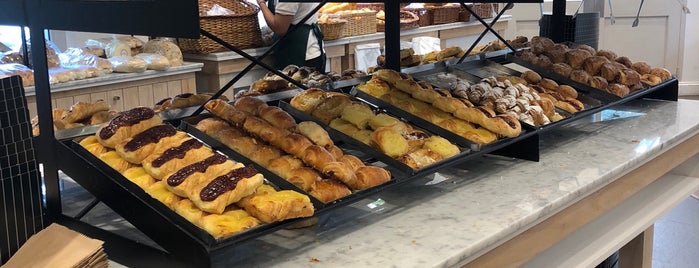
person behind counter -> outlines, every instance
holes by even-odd
[[[268,27],[275,33],[275,40],[284,35],[291,35],[284,39],[274,52],[274,68],[280,70],[291,64],[299,66],[306,66],[315,68],[319,72],[325,73],[326,56],[323,47],[323,36],[317,24],[318,16],[317,14],[312,15],[307,21],[293,32],[288,31],[292,26],[297,24],[310,12],[319,4],[311,3],[286,2],[276,3],[278,0],[270,0],[269,7],[264,0],[257,0]]]

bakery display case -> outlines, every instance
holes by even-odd
[[[268,163],[260,162],[258,156],[230,144],[199,126],[207,119],[218,118],[251,134],[263,144],[276,144],[275,140],[266,136],[274,131],[263,132],[245,124],[250,116],[239,122],[228,121],[232,112],[217,114],[212,107],[205,105],[173,110],[162,114],[165,122],[201,141],[206,146],[234,161],[253,166],[264,176],[265,183],[279,190],[289,190],[307,195],[315,210],[313,215],[262,224],[222,238],[216,238],[188,220],[162,200],[158,200],[111,165],[85,148],[79,139],[99,132],[94,128],[56,140],[50,125],[51,111],[39,109],[39,118],[47,122],[41,123],[42,135],[36,140],[43,147],[42,156],[47,174],[47,207],[56,221],[73,221],[61,215],[58,179],[55,174],[59,169],[67,174],[96,197],[99,202],[105,203],[163,248],[171,258],[190,265],[205,266],[217,266],[228,262],[240,254],[238,246],[278,231],[307,223],[393,187],[421,179],[440,171],[468,163],[486,155],[497,155],[533,161],[540,160],[540,134],[566,128],[567,124],[580,120],[601,111],[638,98],[654,98],[677,101],[677,78],[671,78],[652,86],[646,86],[622,98],[563,77],[559,77],[520,59],[513,50],[463,58],[453,61],[428,64],[402,70],[419,82],[427,82],[433,87],[447,87],[440,75],[452,75],[469,83],[478,83],[491,77],[500,77],[525,79],[524,74],[531,70],[561,85],[572,85],[578,94],[579,109],[572,112],[556,105],[555,110],[562,118],[545,124],[529,123],[518,119],[516,124],[521,124],[521,132],[506,135],[499,133],[497,140],[480,143],[465,138],[457,133],[385,100],[361,90],[361,85],[370,81],[371,77],[364,77],[331,83],[322,92],[339,94],[360,106],[374,116],[384,114],[410,126],[411,130],[421,133],[418,137],[441,137],[448,142],[451,154],[416,168],[400,161],[406,153],[389,153],[393,148],[375,147],[376,141],[365,142],[333,127],[330,120],[322,120],[294,106],[294,99],[310,91],[305,85],[298,84],[296,89],[254,98],[272,110],[283,112],[296,123],[313,122],[322,128],[342,154],[353,155],[365,165],[382,169],[390,173],[389,179],[364,187],[355,187],[343,196],[326,200],[314,195],[311,188],[305,189],[274,171]],[[386,16],[386,68],[398,70],[399,50],[393,49],[398,42],[397,34],[390,30],[400,28],[399,17]],[[269,53],[254,57],[206,32],[200,31],[206,36],[252,61],[243,74],[257,64],[293,83],[291,78],[278,70],[274,70],[261,60]],[[50,107],[51,91],[41,60],[39,60],[36,91],[39,107]],[[233,86],[242,76],[237,76],[209,98],[216,99]],[[386,13],[398,12],[399,1],[385,2]],[[112,256],[121,261],[127,261],[126,249],[115,249]],[[200,33],[188,26],[189,31],[171,32],[171,34],[191,37]],[[280,128],[285,137],[291,134],[291,127]],[[231,102],[217,101],[222,105],[234,106],[239,99]],[[142,31],[159,35],[158,27]],[[324,164],[319,170],[325,176],[336,175],[325,171]],[[43,55],[42,48],[36,48],[34,55]],[[50,28],[53,24],[38,24],[38,27]],[[106,26],[105,30],[127,31]],[[345,119],[349,122],[356,118],[349,114]],[[186,23],[197,24],[194,19]],[[276,150],[287,151],[282,146]],[[182,9],[183,14],[192,15]],[[188,1],[189,6],[196,1]],[[338,179],[348,185],[352,184]]]

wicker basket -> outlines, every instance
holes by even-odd
[[[478,16],[484,19],[487,18],[493,18],[493,12],[497,13],[498,11],[498,4],[496,3],[474,3],[472,9]]]
[[[469,22],[471,18],[471,14],[469,11],[462,7],[460,7],[459,14],[459,21],[464,22]],[[472,4],[468,4],[466,5],[470,8],[473,8]]]
[[[459,21],[459,14],[461,7],[454,5],[445,5],[443,6],[433,6],[427,7],[427,11],[431,13],[432,20],[431,24],[433,25],[451,23]]]
[[[323,40],[333,40],[341,38],[342,36],[343,31],[348,21],[344,20],[335,20],[330,22],[324,23],[320,23],[318,24],[322,33],[323,33]]]
[[[199,0],[200,20],[200,28],[205,30],[223,40],[240,49],[244,49],[262,46],[261,32],[257,16],[259,11],[259,7],[243,0]],[[228,49],[214,41],[206,37],[201,36],[197,39],[178,39],[178,43],[182,51],[186,53],[205,54],[216,52],[227,51]],[[201,13],[211,9],[215,3],[234,12],[235,15],[215,16],[207,16]]]
[[[361,12],[348,12],[340,13],[339,17],[347,21],[347,23],[342,32],[342,37],[362,35],[376,33],[377,28],[376,27],[377,23],[376,18],[376,11],[363,11]]]
[[[414,14],[418,17],[418,26],[421,27],[432,25],[432,13],[430,12],[425,8],[406,8],[403,10],[410,12]]]
[[[419,27],[418,23],[419,19],[418,16],[411,12],[405,11],[400,11],[400,31],[417,28]],[[380,19],[377,19],[377,32],[385,32],[385,21]]]

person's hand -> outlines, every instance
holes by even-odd
[[[261,7],[266,4],[264,0],[259,0],[257,1],[258,5],[259,6]]]

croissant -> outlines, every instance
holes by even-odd
[[[319,173],[315,170],[311,168],[305,167],[299,167],[293,169],[288,172],[284,178],[288,181],[306,192],[312,191],[316,187],[316,182],[322,179]]]
[[[143,166],[146,171],[157,180],[161,180],[168,175],[173,173],[181,167],[200,161],[213,155],[213,151],[202,143],[195,139],[186,139],[180,143],[163,151],[155,152],[146,158],[142,163]]]
[[[136,135],[129,139],[124,143],[117,144],[116,150],[125,160],[135,164],[139,164],[147,157],[155,151],[169,145],[178,140],[182,140],[189,137],[185,132],[175,130],[175,128],[168,124],[163,124],[152,127]]]
[[[210,112],[220,118],[227,121],[233,125],[241,125],[250,114],[246,112],[239,110],[235,108],[231,105],[220,99],[210,100],[205,104],[205,108]]]
[[[232,204],[253,193],[263,182],[263,176],[252,166],[247,166],[232,170],[225,174],[214,178],[208,178],[189,188],[187,194],[190,200],[199,208],[204,211],[212,213],[221,214],[228,205]]]
[[[296,131],[310,139],[312,142],[320,146],[326,146],[334,144],[332,140],[329,136],[326,130],[316,123],[312,121],[306,121],[298,123],[296,127]]]
[[[314,208],[308,196],[291,190],[283,190],[281,191],[265,191],[267,192],[258,191],[251,196],[245,198],[245,202],[241,202],[242,207],[250,214],[263,222],[268,223],[276,222],[296,218],[309,217],[314,214]]]
[[[390,85],[395,86],[396,82],[402,79],[401,74],[395,71],[396,70],[385,69],[381,69],[373,73],[373,76],[378,78],[389,83]]]
[[[322,169],[322,173],[329,178],[333,178],[338,180],[346,184],[353,189],[358,189],[357,187],[356,176],[354,172],[351,167],[343,162],[336,161],[325,164]]]
[[[292,155],[297,156],[301,156],[307,148],[314,144],[306,137],[300,134],[291,132],[281,139],[281,143],[279,147],[284,151]]]
[[[246,119],[243,125],[243,129],[257,137],[276,146],[281,145],[284,137],[290,133],[288,130],[275,127],[271,125],[265,121],[259,118],[251,116]]]
[[[300,156],[304,163],[318,170],[322,170],[325,165],[336,160],[333,155],[324,148],[317,145],[312,145],[307,147]]]
[[[278,158],[282,155],[282,152],[278,149],[274,147],[265,145],[260,145],[257,150],[244,154],[253,161],[263,166],[267,166],[271,160]]]
[[[347,186],[337,180],[327,179],[316,182],[315,188],[311,190],[310,194],[314,197],[321,201],[325,203],[331,202],[351,194],[350,190]]]
[[[343,155],[344,157],[344,153],[342,149],[335,145],[332,144],[324,147],[335,159],[340,159]]]
[[[154,113],[153,109],[142,107],[139,107],[120,113],[107,124],[101,127],[97,132],[97,137],[99,142],[106,147],[113,148],[118,144],[123,142],[129,138],[153,126],[162,124],[162,119]]]
[[[293,117],[284,111],[280,108],[275,106],[263,106],[258,111],[260,117],[269,123],[273,126],[282,129],[288,129],[292,128],[296,126],[296,122]]]
[[[107,122],[113,118],[118,114],[116,111],[99,111],[90,116],[88,124],[93,125],[101,124]]]
[[[365,189],[379,185],[389,181],[391,178],[390,172],[382,168],[373,166],[364,166],[357,169],[355,173],[356,175],[356,180],[354,184],[353,188],[358,189]]]
[[[259,99],[252,97],[241,97],[236,100],[233,106],[238,110],[246,112],[253,115],[257,115],[259,114],[259,110],[263,108],[268,106],[265,102]]]
[[[283,178],[287,178],[291,176],[291,171],[295,169],[303,167],[303,162],[299,159],[293,156],[289,155],[285,155],[278,158],[271,160],[266,168],[273,172],[275,174]]]
[[[351,168],[352,171],[355,172],[361,167],[365,166],[365,164],[357,157],[353,155],[346,154],[339,158],[339,161],[344,163]]]
[[[219,133],[217,134],[221,136],[225,136],[233,138],[237,137],[246,136],[243,132],[237,128],[232,127],[228,122],[222,119],[218,118],[206,118],[197,123],[195,127],[201,131],[208,134]]]
[[[67,123],[74,123],[82,121],[89,118],[94,114],[103,111],[109,111],[109,106],[104,100],[99,100],[94,103],[82,102],[78,102],[72,105],[70,111],[61,119]]]

